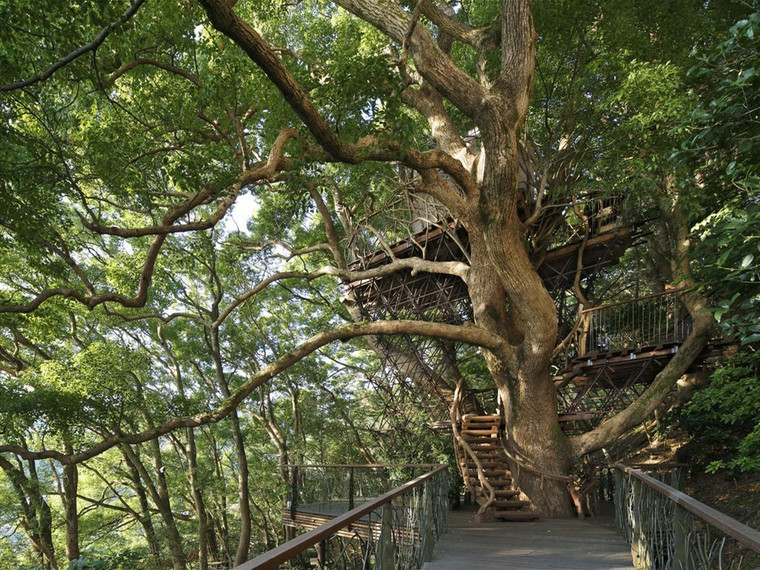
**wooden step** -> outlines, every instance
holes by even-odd
[[[475,441],[491,441],[498,440],[495,434],[475,434],[471,433],[463,433],[462,436],[463,440],[468,442]]]
[[[462,420],[466,423],[471,422],[496,422],[500,423],[502,418],[498,415],[488,415],[480,416],[468,415]]]
[[[512,483],[512,478],[495,479],[491,479],[486,476],[486,480],[491,487],[509,487]],[[476,477],[469,477],[471,485],[480,485],[480,480]]]
[[[495,438],[473,437],[465,437],[462,439],[472,447],[472,445],[487,444],[493,444],[498,442],[499,440]]]
[[[500,498],[510,498],[515,497],[520,495],[520,491],[515,489],[495,489],[494,492],[495,497]]]
[[[469,446],[474,450],[472,451],[481,450],[493,450],[501,448],[501,446],[497,440],[491,440],[488,442],[474,442],[470,443],[468,442]]]
[[[499,453],[494,450],[483,450],[476,453],[477,456],[480,461],[491,459],[499,459]]]
[[[496,461],[491,458],[483,459],[478,458],[480,465],[484,468],[508,468],[508,465],[504,462],[500,461]],[[475,468],[475,461],[469,456],[464,462],[460,462],[460,465],[466,465],[471,468]]]
[[[491,477],[508,477],[512,474],[507,474],[506,469],[483,469],[483,474],[486,478]],[[468,470],[470,476],[478,477],[478,470],[472,467]]]
[[[535,513],[525,510],[506,510],[492,509],[490,512],[491,516],[501,520],[518,522],[519,521],[529,521],[537,519],[538,517]]]
[[[497,464],[489,463],[487,464],[481,463],[482,469],[485,471],[496,471],[502,473],[510,472],[508,466],[503,464]],[[467,462],[466,466],[465,466],[468,471],[477,471],[477,467],[474,462]]]
[[[513,509],[520,509],[529,506],[531,502],[524,500],[496,500],[492,503],[492,507],[499,510],[506,509],[506,510]]]

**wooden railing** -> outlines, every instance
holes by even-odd
[[[692,330],[692,319],[680,301],[681,290],[673,290],[588,309],[582,312],[582,323],[578,330],[576,351],[579,356],[598,353],[605,353],[682,343]]]
[[[630,545],[635,567],[639,569],[672,569],[676,570],[722,568],[720,569],[760,568],[760,533],[639,470],[622,464],[613,464],[616,519],[623,534]]]
[[[433,464],[378,465],[300,465],[298,471],[317,469],[336,471],[344,469],[344,479],[351,493],[344,498],[349,509],[333,518],[329,514],[327,522],[235,568],[235,570],[264,570],[276,568],[316,546],[318,558],[323,557],[319,564],[330,567],[336,565],[327,560],[328,540],[341,536],[342,543],[338,553],[343,559],[341,566],[352,567],[345,559],[348,553],[352,555],[360,568],[395,569],[417,569],[431,557],[434,545],[444,530],[448,503],[447,465]],[[374,498],[357,497],[355,474],[359,472],[370,472],[385,469],[399,469],[433,467],[430,471]],[[291,522],[295,523],[299,508],[305,508],[306,503],[300,503],[292,499],[287,509],[293,516]],[[381,481],[388,482],[388,477],[379,477]],[[299,497],[301,492],[296,489],[294,496]]]

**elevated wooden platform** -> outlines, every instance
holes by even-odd
[[[611,225],[602,232],[590,237],[583,250],[581,279],[585,279],[606,267],[617,264],[624,252],[631,247],[645,234],[641,231],[631,227]],[[548,251],[538,268],[539,274],[550,291],[557,291],[564,290],[572,286],[577,268],[577,262],[583,240],[577,239],[564,245]]]
[[[445,315],[458,313],[460,320],[468,313],[469,299],[465,284],[458,277],[432,274],[421,272],[413,276],[410,271],[402,271],[395,274],[374,279],[353,282],[347,285],[364,312],[370,316],[374,309],[380,309],[392,315],[408,311],[421,315],[430,310],[441,311],[445,317],[435,319],[448,321]],[[582,278],[586,278],[619,261],[620,256],[645,234],[635,228],[610,224],[588,240],[576,239],[550,250],[536,263],[539,274],[550,291],[561,291],[571,286],[575,277],[578,256],[582,247]],[[393,258],[401,259],[415,257],[438,261],[467,261],[469,254],[469,238],[465,229],[451,221],[430,226],[422,231],[388,246],[388,250],[377,251],[352,263],[350,269],[359,270],[371,269],[390,263]]]
[[[613,519],[604,517],[580,520],[576,519],[562,519],[544,520],[515,524],[491,523],[479,524],[475,522],[475,510],[450,511],[448,518],[448,532],[443,535],[433,554],[433,560],[423,565],[423,570],[459,570],[463,569],[498,570],[560,569],[565,570],[626,570],[634,568],[629,547],[615,528]]]
[[[555,380],[558,390],[560,420],[565,431],[569,433],[581,433],[594,427],[607,417],[625,408],[644,391],[678,351],[680,343],[674,342],[660,345],[635,348],[606,353],[600,352],[589,353],[574,360]],[[692,373],[713,367],[712,360],[721,356],[728,344],[715,340],[707,345],[688,372]]]

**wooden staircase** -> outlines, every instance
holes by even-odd
[[[487,416],[464,416],[459,434],[462,441],[456,441],[460,471],[467,487],[473,494],[475,500],[485,512],[495,518],[508,521],[525,521],[537,518],[527,497],[516,488],[505,456],[501,449],[499,438],[501,419],[499,415]],[[478,474],[478,461],[482,469],[483,478],[494,489],[494,501],[488,504],[490,493],[482,484]]]

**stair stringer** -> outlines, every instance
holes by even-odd
[[[457,462],[463,479],[467,488],[480,508],[478,514],[483,518],[487,513],[494,518],[512,521],[532,520],[537,518],[529,498],[516,486],[508,463],[501,449],[501,417],[497,415],[489,416],[468,415],[463,417],[461,431],[454,427],[454,434]]]

